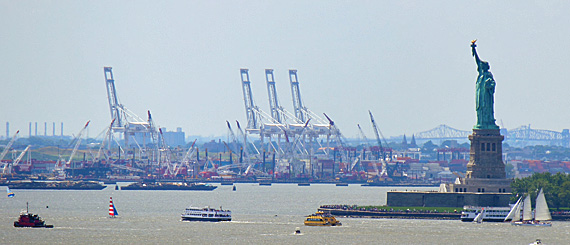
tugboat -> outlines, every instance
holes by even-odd
[[[341,226],[342,224],[333,216],[329,214],[324,213],[323,211],[317,211],[316,213],[308,216],[304,222],[305,226]]]
[[[14,227],[23,227],[42,228],[52,228],[55,226],[51,225],[46,225],[44,221],[37,215],[28,212],[28,203],[26,203],[27,205],[26,211],[22,211],[18,220],[14,222]]]

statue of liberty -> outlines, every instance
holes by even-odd
[[[472,54],[475,58],[477,65],[478,72],[478,76],[476,84],[476,101],[477,123],[473,129],[500,129],[495,123],[494,114],[494,98],[495,86],[496,84],[492,74],[489,70],[490,66],[488,62],[480,60],[477,53],[476,48],[475,39],[471,43],[472,50]]]

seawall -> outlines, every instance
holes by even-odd
[[[391,191],[387,193],[387,206],[398,207],[453,207],[462,208],[467,205],[472,206],[477,206],[508,207],[510,201],[511,193],[477,193],[455,192],[433,192],[415,191],[411,192],[401,191]]]

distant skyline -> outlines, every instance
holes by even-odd
[[[477,70],[469,45],[476,38],[481,59],[488,61],[496,81],[495,116],[498,125],[511,129],[530,124],[533,128],[560,131],[570,127],[570,100],[566,97],[570,87],[569,76],[570,52],[567,48],[570,1],[228,1],[0,1],[0,24],[4,33],[0,37],[0,78],[3,92],[0,98],[0,135],[5,136],[6,122],[10,122],[10,135],[20,129],[20,136],[28,137],[28,122],[38,122],[38,134],[43,135],[45,121],[51,136],[53,121],[58,135],[61,121],[65,124],[64,135],[75,135],[89,119],[89,137],[96,137],[111,121],[102,67],[112,66],[120,103],[144,119],[149,109],[158,125],[174,132],[180,126],[187,135],[226,136],[226,121],[246,123],[239,68],[248,68],[255,102],[263,111],[270,112],[264,70],[273,68],[280,105],[293,112],[288,74],[289,69],[297,69],[303,103],[316,114],[328,113],[346,137],[357,138],[359,123],[369,138],[373,137],[367,111],[371,110],[384,136],[411,135],[444,124],[460,130],[470,130],[475,123],[474,95]]]

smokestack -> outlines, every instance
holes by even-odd
[[[8,139],[10,137],[9,134],[9,122],[6,122],[6,138]]]
[[[29,122],[29,137],[33,136],[32,135],[32,124],[33,123]]]
[[[37,131],[38,127],[37,126],[37,122],[35,122],[35,136],[37,136]]]
[[[55,122],[53,122],[53,131],[52,136],[55,136],[55,130],[56,132],[55,128],[56,124],[55,126]]]
[[[63,135],[64,129],[64,125],[62,121],[61,124],[61,133],[60,131],[61,135],[62,137]]]
[[[44,122],[44,136],[47,136],[47,122]]]

